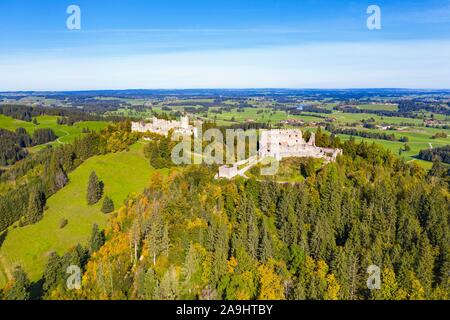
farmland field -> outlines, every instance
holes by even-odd
[[[290,115],[285,111],[274,111],[269,108],[245,108],[240,111],[236,108],[231,109],[231,111],[221,110],[221,113],[217,113],[218,108],[209,108],[207,116],[207,120],[215,120],[218,125],[229,125],[239,123],[244,123],[250,121],[254,122],[267,123],[274,125],[284,120],[291,119],[303,120],[306,126],[321,122],[328,118],[334,119],[334,123],[339,126],[345,126],[349,124],[361,124],[363,120],[374,120],[376,125],[390,126],[388,125],[396,126],[399,130],[384,130],[376,129],[368,130],[361,128],[356,130],[364,130],[372,132],[378,132],[395,135],[397,139],[401,137],[407,137],[410,150],[406,151],[402,151],[401,156],[408,161],[416,161],[425,168],[430,168],[432,163],[420,160],[415,158],[421,150],[429,148],[442,146],[450,144],[450,130],[430,127],[424,127],[422,119],[418,119],[399,117],[385,117],[369,113],[346,113],[333,111],[331,114],[321,113],[304,112],[300,115]],[[398,156],[399,150],[404,147],[404,142],[368,138],[354,137],[358,141],[364,140],[370,142],[374,142],[382,145]],[[367,110],[397,110],[396,105],[390,104],[369,104],[358,106]],[[447,132],[448,138],[433,139],[432,136],[439,132]],[[338,135],[343,139],[350,139],[349,135]],[[446,121],[446,117],[439,115],[441,119],[442,121]]]
[[[289,119],[304,121],[304,126],[311,128],[317,127],[317,123],[323,123],[330,120],[339,127],[356,126],[357,131],[366,131],[390,134],[394,134],[396,138],[407,137],[410,150],[400,152],[407,161],[416,161],[426,168],[430,168],[432,163],[424,161],[415,158],[421,150],[433,147],[443,146],[450,143],[450,130],[424,126],[424,120],[420,118],[392,117],[382,116],[372,113],[346,113],[334,110],[330,113],[322,113],[304,112],[295,115],[283,110],[273,110],[271,107],[258,107],[249,108],[230,108],[210,107],[208,111],[198,113],[192,116],[199,117],[205,120],[214,121],[220,126],[226,126],[241,123],[249,122],[266,123],[273,126]],[[378,139],[355,137],[359,141],[363,140],[377,143],[382,145],[398,156],[400,148],[404,148],[405,143],[398,141],[390,141]],[[398,110],[397,104],[365,104],[357,105],[359,109],[378,111],[376,110],[393,111]],[[131,109],[123,109],[118,112],[123,115],[147,118],[151,117],[152,113],[150,109],[143,111],[138,111]],[[397,130],[386,130],[376,129],[368,130],[361,127],[363,121],[371,120],[377,126],[395,126]],[[446,124],[450,123],[447,116],[439,114],[423,113],[428,118],[434,118]],[[445,132],[449,138],[431,139],[437,132]],[[177,102],[182,105],[165,107],[173,111],[183,111],[183,103]],[[152,106],[153,111],[158,113],[171,111],[163,110],[161,105]],[[326,109],[331,110],[336,104],[326,104]],[[339,135],[343,139],[350,139],[349,135]],[[252,102],[253,105],[262,105],[258,102]],[[182,100],[188,105],[188,100]],[[194,103],[199,101],[191,101]]]

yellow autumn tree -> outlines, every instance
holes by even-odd
[[[381,297],[382,299],[387,300],[403,300],[407,298],[407,293],[403,289],[399,288],[396,278],[395,272],[389,268],[384,268],[382,272]]]
[[[328,274],[326,278],[327,284],[327,289],[325,295],[325,299],[328,300],[338,300],[339,296],[340,285],[339,284],[334,274]]]
[[[227,269],[229,273],[234,273],[235,268],[237,267],[238,263],[235,257],[232,256],[227,262]]]
[[[260,265],[258,269],[259,281],[259,294],[258,299],[263,300],[281,300],[285,299],[284,288],[282,278],[275,272],[274,268],[275,262],[273,259],[269,259],[268,263]]]
[[[82,299],[125,299],[125,292],[121,292],[121,284],[124,279],[118,275],[127,274],[131,269],[132,265],[132,261],[130,257],[129,236],[125,233],[118,233],[116,236],[109,240],[101,247],[99,251],[94,253],[91,258],[86,267],[86,271],[83,276],[82,281],[82,289],[78,293]]]
[[[425,298],[425,291],[420,283],[421,282],[417,279],[413,279],[411,284],[412,286],[411,291],[409,295],[409,299],[412,300],[424,300]]]

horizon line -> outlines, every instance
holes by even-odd
[[[78,92],[119,91],[186,91],[190,90],[194,91],[196,90],[200,91],[213,90],[235,91],[256,90],[307,90],[316,91],[320,90],[324,91],[329,90],[337,91],[356,90],[394,90],[417,91],[450,91],[450,88],[437,88],[415,87],[348,87],[344,88],[332,87],[323,88],[307,87],[256,87],[234,88],[221,87],[209,88],[187,88],[136,88],[114,89],[80,89],[58,90],[10,90],[0,91],[0,94],[13,93],[57,93]]]

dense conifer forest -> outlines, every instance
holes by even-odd
[[[4,166],[13,164],[17,161],[24,159],[28,154],[26,148],[47,143],[56,140],[57,136],[52,129],[36,129],[31,137],[24,128],[19,128],[14,132],[3,129],[0,128],[0,165]]]
[[[95,225],[88,246],[79,245],[62,256],[54,253],[49,258],[37,298],[50,299],[449,299],[450,245],[450,205],[448,172],[435,169],[428,172],[413,162],[408,163],[375,144],[357,143],[353,140],[342,142],[319,132],[317,142],[322,145],[340,145],[345,153],[338,161],[310,171],[303,183],[285,184],[255,179],[227,181],[213,179],[215,168],[205,166],[188,166],[174,171],[167,178],[155,172],[144,194],[133,195],[114,213],[106,230],[99,230]],[[3,297],[8,299],[31,297],[31,284],[20,267],[3,291]],[[79,265],[83,273],[82,290],[69,290],[66,285],[68,265]],[[367,269],[372,264],[381,268],[382,288],[372,291],[367,288]],[[149,152],[156,144],[149,144]]]
[[[424,160],[431,161],[435,160],[437,158],[441,161],[445,163],[450,164],[450,145],[446,145],[448,146],[434,148],[432,149],[421,150],[418,157]]]

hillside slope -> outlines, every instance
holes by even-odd
[[[94,170],[105,185],[105,190],[104,194],[109,196],[114,202],[116,208],[120,207],[129,194],[135,192],[141,192],[148,184],[150,176],[155,170],[149,164],[143,153],[144,144],[138,143],[131,147],[128,152],[124,152],[93,157],[84,163],[69,175],[70,181],[67,186],[48,199],[47,206],[43,219],[36,224],[20,228],[11,228],[0,248],[0,268],[4,274],[0,278],[0,287],[4,286],[5,276],[15,265],[20,264],[28,273],[33,281],[40,277],[49,255],[53,251],[63,254],[71,247],[79,243],[85,243],[89,238],[93,224],[96,223],[103,228],[109,217],[100,212],[101,202],[91,207],[86,204],[86,191],[89,175]],[[60,223],[61,219],[67,219],[69,224],[60,230]],[[161,170],[165,173],[169,170]]]

